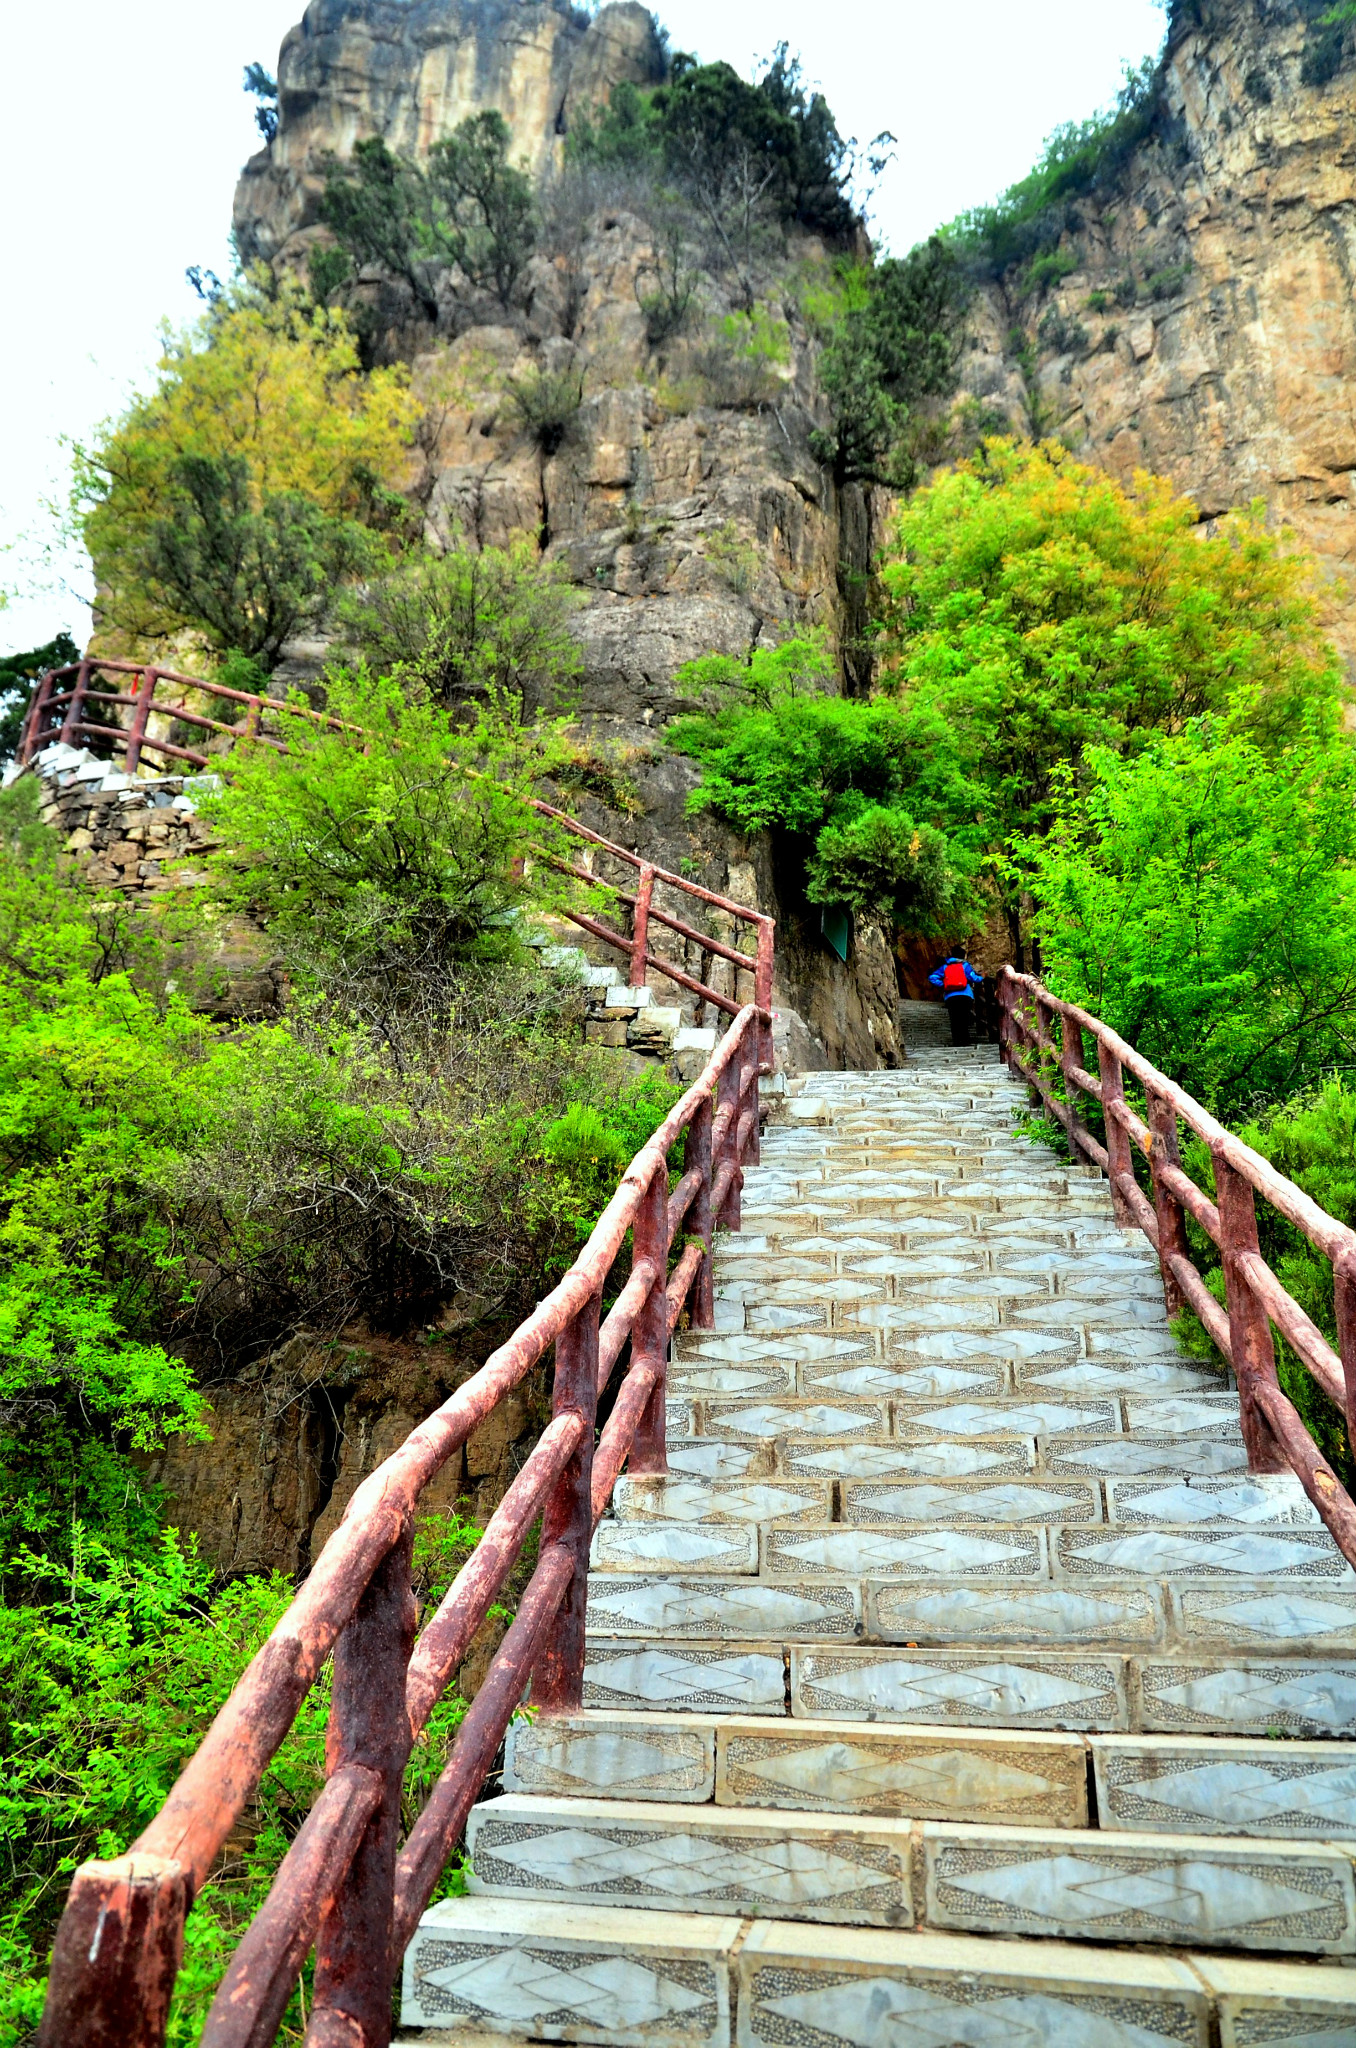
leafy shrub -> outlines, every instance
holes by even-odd
[[[77,663],[81,652],[67,633],[61,631],[48,643],[26,652],[0,657],[0,761],[11,758],[18,748],[27,711],[35,686],[48,670]]]
[[[584,395],[583,372],[572,365],[556,370],[534,370],[520,378],[506,378],[506,388],[511,409],[547,458],[554,456],[564,443],[581,410]]]
[[[535,245],[536,231],[530,179],[508,161],[509,132],[501,114],[489,109],[462,121],[451,135],[433,146],[424,165],[395,156],[378,136],[357,143],[349,160],[329,160],[318,214],[353,267],[373,263],[407,284],[429,320],[438,320],[438,277],[454,265],[475,289],[492,290],[505,307]],[[345,281],[336,267],[320,264],[315,282],[332,290]]]
[[[1096,747],[1086,754],[1087,787],[1060,779],[1051,833],[1025,847],[1037,895],[1044,970],[1060,993],[1083,1002],[1225,1121],[1258,1100],[1283,1099],[1348,1050],[1356,1023],[1356,991],[1349,968],[1356,937],[1356,759],[1348,741],[1316,718],[1308,732],[1269,754],[1244,733],[1211,719],[1198,720],[1181,737],[1159,737],[1135,760]]]
[[[784,370],[790,359],[789,332],[785,322],[756,307],[745,314],[725,315],[713,340],[692,352],[691,364],[707,401],[723,409],[755,411],[775,401],[785,390]]]
[[[582,600],[557,567],[541,561],[531,543],[523,540],[504,550],[454,547],[441,557],[420,556],[375,583],[341,598],[340,615],[358,652],[379,672],[396,668],[445,703],[492,694],[514,700],[527,709],[556,705],[567,694],[582,666],[578,645],[569,628],[570,615]]]

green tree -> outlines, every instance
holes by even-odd
[[[395,156],[379,136],[357,143],[350,159],[329,161],[318,214],[352,265],[375,264],[407,284],[430,321],[439,318],[438,282],[440,274],[455,265],[475,289],[493,290],[505,307],[535,245],[535,218],[530,179],[508,161],[509,131],[500,113],[488,110],[462,121],[451,135],[433,146],[424,164]],[[344,274],[322,255],[317,257],[313,282],[327,296],[345,281]]]
[[[832,468],[838,484],[860,479],[908,488],[917,470],[909,432],[920,400],[948,395],[954,388],[969,289],[952,252],[936,236],[903,259],[888,258],[873,267],[841,272],[830,306],[820,366],[821,381],[835,413],[833,431],[816,430],[811,441],[815,454]]]
[[[582,600],[559,566],[543,562],[530,542],[523,540],[506,549],[453,547],[443,556],[418,558],[341,600],[340,613],[358,652],[379,672],[398,666],[439,700],[450,703],[472,697],[500,697],[518,702],[525,710],[562,709],[582,666],[578,643],[570,629],[570,618]]]
[[[1225,1122],[1258,1101],[1282,1099],[1335,1062],[1350,1065],[1356,1041],[1356,755],[1347,737],[1318,719],[1292,743],[1270,752],[1236,727],[1206,717],[1176,737],[1158,736],[1135,759],[1098,746],[1086,754],[1086,787],[1066,772],[1056,782],[1052,828],[1022,848],[1036,898],[1043,971],[1059,994],[1086,1004]]]
[[[769,829],[783,832],[802,867],[810,902],[841,903],[922,931],[968,926],[975,919],[971,881],[975,864],[965,822],[975,809],[974,795],[959,776],[938,720],[886,697],[865,701],[823,694],[826,664],[817,644],[791,641],[774,651],[758,650],[743,673],[728,657],[707,657],[678,671],[678,683],[705,697],[708,709],[676,719],[665,734],[670,745],[704,763],[703,780],[688,802],[692,813],[713,812],[747,836]]]
[[[1093,745],[1135,751],[1160,732],[1181,732],[1194,717],[1229,708],[1268,749],[1299,732],[1305,716],[1337,701],[1336,661],[1319,630],[1312,567],[1265,530],[1260,511],[1233,516],[1202,537],[1195,508],[1160,479],[1140,475],[1133,494],[1107,475],[1075,462],[1056,443],[1030,447],[998,439],[918,493],[899,514],[881,576],[886,682],[945,723],[960,768],[979,793],[982,835],[995,852],[1015,834],[1040,834],[1052,818],[1052,779]],[[1021,870],[1009,864],[999,877],[1015,943],[1020,944]]]
[[[18,747],[27,710],[37,683],[48,670],[78,663],[81,652],[68,633],[61,631],[48,643],[26,652],[0,657],[0,761],[12,758]]]
[[[184,456],[174,466],[163,513],[150,522],[124,556],[124,570],[165,627],[199,630],[218,653],[237,652],[258,661],[267,672],[277,666],[285,642],[325,612],[343,578],[383,565],[387,553],[377,537],[358,522],[331,516],[301,492],[271,493],[258,499],[245,457]]]

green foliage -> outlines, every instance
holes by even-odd
[[[284,643],[322,614],[343,578],[379,567],[386,558],[382,543],[358,521],[331,516],[302,492],[271,493],[259,500],[246,458],[189,455],[173,464],[163,511],[144,527],[124,556],[123,573],[168,629],[196,629],[218,652],[240,651],[271,671],[280,659]]]
[[[1129,71],[1113,108],[1080,123],[1066,123],[1053,132],[1036,167],[992,204],[967,211],[943,231],[946,240],[981,269],[996,276],[1019,264],[1028,265],[1056,246],[1070,224],[1070,201],[1110,186],[1136,147],[1151,134],[1158,111],[1160,90],[1157,60],[1147,58],[1137,71]]]
[[[552,868],[540,861],[527,873],[523,853],[534,841],[554,846],[553,828],[529,808],[534,786],[569,749],[561,721],[522,720],[493,683],[462,723],[408,677],[333,670],[326,677],[330,719],[343,725],[318,722],[300,702],[282,719],[286,753],[264,743],[236,745],[230,781],[202,802],[226,843],[212,865],[224,900],[263,915],[278,938],[312,946],[327,935],[352,958],[404,959],[410,973],[459,957],[500,958],[515,948],[513,913],[559,899]]]
[[[907,488],[914,480],[915,462],[908,432],[919,401],[953,391],[968,290],[952,252],[936,236],[901,260],[890,258],[870,268],[839,272],[837,304],[830,304],[819,374],[836,416],[832,432],[815,431],[811,443],[818,458],[832,466],[837,481],[872,480]]]
[[[558,566],[543,562],[530,542],[523,540],[506,549],[454,547],[441,557],[419,556],[363,590],[343,596],[339,613],[357,650],[376,671],[397,669],[445,703],[492,695],[514,700],[525,708],[562,708],[581,669],[581,656],[568,621],[582,599]]]
[[[1306,33],[1300,72],[1302,84],[1311,88],[1321,88],[1335,78],[1349,57],[1350,49],[1347,27],[1356,16],[1356,7],[1338,3],[1309,24]]]
[[[271,143],[276,136],[279,118],[277,81],[259,62],[253,62],[244,68],[243,89],[257,100],[255,111],[256,124],[266,143]]]
[[[1239,1137],[1306,1192],[1325,1211],[1350,1227],[1356,1227],[1356,1097],[1345,1077],[1317,1081],[1303,1094],[1268,1106],[1258,1118],[1234,1126]],[[1256,1204],[1261,1253],[1285,1287],[1337,1350],[1338,1346],[1331,1262],[1266,1202]],[[1275,1331],[1279,1379],[1318,1446],[1349,1491],[1356,1487],[1356,1467],[1344,1420],[1288,1345]],[[1219,1301],[1225,1298],[1217,1247],[1189,1218],[1192,1256]],[[1215,1192],[1209,1151],[1202,1141],[1192,1139],[1183,1150],[1185,1170],[1209,1193]],[[1190,1353],[1218,1360],[1218,1352],[1194,1313],[1186,1310],[1177,1327]]]
[[[651,262],[638,270],[635,281],[636,299],[645,320],[647,338],[655,347],[685,329],[698,303],[700,272],[691,264],[688,240],[679,211],[663,206],[652,209],[658,216],[654,233],[654,254]],[[653,280],[653,290],[641,289],[644,279]]]
[[[644,91],[631,81],[621,81],[612,87],[606,107],[595,116],[583,115],[567,132],[565,147],[566,162],[609,169],[622,168],[633,170],[653,167],[663,154],[662,123],[651,92]]]
[[[1350,1063],[1356,1028],[1356,757],[1348,741],[1318,720],[1297,739],[1270,754],[1238,728],[1203,718],[1176,738],[1160,737],[1135,760],[1098,747],[1087,754],[1088,785],[1080,791],[1066,774],[1058,784],[1052,830],[1024,847],[1037,895],[1044,970],[1056,989],[1106,1019],[1141,1052],[1226,1121],[1255,1102],[1282,1099],[1337,1059]]]
[[[558,452],[568,435],[581,409],[584,395],[582,370],[567,366],[557,370],[532,370],[522,377],[505,379],[511,410],[548,459]]]
[[[935,722],[885,697],[865,702],[821,694],[826,665],[816,644],[792,642],[774,651],[757,651],[746,671],[726,657],[708,657],[679,670],[678,683],[706,696],[707,710],[677,719],[667,731],[669,744],[703,762],[706,772],[688,804],[692,812],[712,811],[746,835],[777,828],[799,842],[810,902],[838,902],[924,930],[970,922],[973,908],[967,882],[974,865],[967,848],[964,819],[974,800],[955,775]]]
[[[1159,731],[1181,732],[1195,716],[1232,707],[1267,748],[1298,731],[1306,712],[1334,703],[1338,684],[1333,656],[1319,634],[1310,568],[1265,531],[1260,514],[1238,515],[1202,538],[1194,507],[1159,480],[1141,476],[1133,496],[1107,475],[1074,462],[1056,443],[1033,448],[998,439],[915,496],[898,517],[889,560],[882,569],[885,650],[896,688],[944,722],[959,769],[979,792],[980,837],[995,851],[1015,834],[1040,834],[1051,819],[1054,775],[1092,745],[1135,751]],[[1005,901],[1015,919],[1021,875],[1010,868],[1001,878]]]
[[[27,652],[0,657],[0,761],[12,758],[18,747],[27,710],[35,686],[45,672],[79,662],[80,651],[67,632],[61,631],[48,643]]]
[[[536,225],[528,175],[508,162],[509,130],[500,113],[488,109],[461,122],[451,135],[433,146],[424,165],[395,156],[378,136],[357,143],[349,160],[330,160],[318,213],[353,266],[375,263],[408,285],[428,318],[437,321],[439,275],[454,265],[473,288],[493,292],[506,307],[535,245]],[[331,293],[345,281],[336,264],[319,264],[315,284]]]

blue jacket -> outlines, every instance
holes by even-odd
[[[953,964],[964,964],[969,987],[954,990],[944,996],[944,1001],[963,997],[973,1001],[972,989],[982,983],[984,977],[966,962],[961,963],[958,955],[953,957],[932,973],[929,978],[931,985],[941,988],[946,966]]]

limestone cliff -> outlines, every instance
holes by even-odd
[[[502,114],[511,132],[511,156],[539,176],[557,163],[571,120],[599,103],[617,82],[656,83],[664,74],[664,53],[653,19],[636,0],[616,0],[593,18],[565,0],[311,0],[301,22],[286,35],[278,61],[279,121],[276,137],[245,166],[235,198],[235,229],[244,260],[271,259],[313,218],[326,155],[348,156],[356,141],[379,134],[397,154],[419,157],[472,114],[491,107]]]
[[[497,106],[512,126],[514,152],[542,174],[539,246],[506,307],[450,282],[434,322],[388,275],[362,272],[363,309],[381,352],[409,358],[428,412],[407,485],[435,551],[459,536],[478,546],[503,546],[524,533],[563,567],[582,598],[574,625],[583,650],[582,715],[622,748],[641,804],[634,819],[585,808],[595,828],[738,899],[773,909],[780,919],[778,1002],[808,1020],[807,1058],[837,1065],[894,1064],[900,1057],[895,974],[883,935],[860,927],[844,964],[819,936],[819,913],[797,897],[797,874],[768,842],[751,847],[683,810],[697,771],[662,745],[662,726],[686,705],[674,686],[680,665],[707,652],[736,654],[818,627],[843,651],[848,684],[858,680],[846,607],[862,590],[879,512],[856,485],[840,493],[811,453],[810,434],[829,420],[792,282],[798,265],[827,253],[811,235],[771,236],[760,258],[759,294],[781,338],[776,358],[749,362],[721,334],[737,300],[717,258],[694,242],[686,255],[700,284],[691,319],[656,344],[643,305],[661,260],[644,180],[556,181],[564,131],[619,80],[662,76],[663,42],[649,13],[627,0],[587,17],[539,0],[314,0],[280,55],[280,130],[242,175],[234,209],[240,246],[284,265],[300,262],[321,230],[313,224],[325,157],[373,133],[415,156],[478,107]],[[576,384],[581,402],[548,447],[525,425],[512,393],[544,376]]]
[[[1128,479],[1138,467],[1166,474],[1194,498],[1207,519],[1259,497],[1319,558],[1334,583],[1330,627],[1350,665],[1356,668],[1356,620],[1348,602],[1356,557],[1356,29],[1325,23],[1329,0],[1177,0],[1172,15],[1152,132],[1110,187],[1074,202],[1058,248],[1071,270],[1051,290],[1024,291],[1021,265],[983,293],[975,309],[963,388],[990,414],[1006,415],[1020,431],[1057,434],[1081,456]]]

